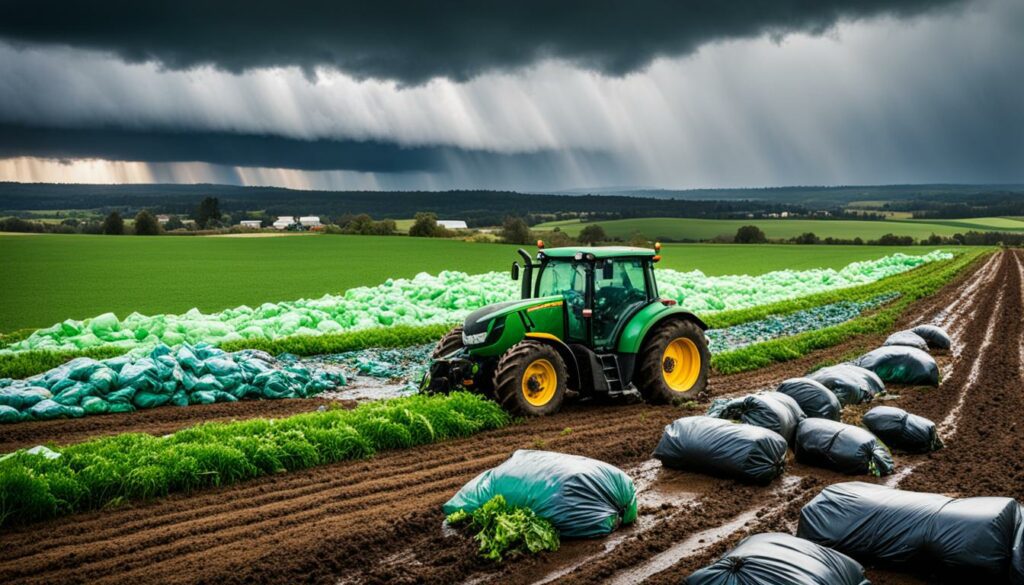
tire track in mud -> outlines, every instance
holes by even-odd
[[[790,477],[801,477],[791,490],[745,486],[734,482],[662,470],[648,459],[666,423],[680,416],[702,413],[703,407],[606,406],[579,404],[556,416],[533,420],[469,438],[408,450],[382,453],[373,459],[343,463],[254,480],[236,486],[57,520],[0,533],[0,581],[12,583],[96,582],[235,583],[347,582],[370,583],[457,582],[471,579],[510,582],[539,581],[556,571],[560,582],[599,582],[660,557],[650,580],[677,582],[691,564],[739,537],[735,534],[717,535],[716,530],[741,518],[746,524],[740,532],[793,524],[795,510],[824,484],[848,478],[797,465],[791,467]],[[541,448],[595,457],[623,467],[635,475],[642,490],[641,515],[635,527],[622,530],[605,540],[567,541],[561,551],[497,566],[476,557],[474,543],[464,536],[441,530],[440,504],[475,475],[505,459],[517,448]],[[1006,274],[1009,258],[992,258],[921,304],[922,310],[908,311],[915,319],[954,306],[954,323],[978,317],[963,305],[976,305],[991,297],[992,287],[981,281]],[[812,365],[850,353],[875,340],[855,339],[838,347],[754,373],[712,378],[713,395],[751,391],[806,372]],[[954,384],[965,368],[956,366],[938,391],[905,391],[899,402],[946,403],[947,384]],[[656,557],[693,537],[706,540],[696,555]],[[959,363],[977,352],[981,340],[956,339],[966,349],[961,356],[940,359]],[[976,326],[965,328],[965,337],[975,336]],[[589,561],[578,568],[573,564],[584,557]]]

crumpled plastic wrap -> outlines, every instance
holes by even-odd
[[[85,357],[77,358],[44,373],[22,380],[0,379],[0,423],[61,418],[76,418],[89,414],[126,412],[166,405],[181,406],[219,402],[232,402],[242,399],[271,399],[306,397],[346,384],[346,379],[339,373],[279,360],[263,352],[250,350],[229,353],[205,344],[193,346],[185,344],[175,349],[160,344],[145,356],[125,356],[100,361]]]

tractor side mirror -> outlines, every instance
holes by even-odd
[[[606,261],[602,268],[602,280],[612,280],[614,274],[613,265],[611,261]]]
[[[518,262],[513,262],[511,270],[511,277],[513,281],[518,281],[520,277],[520,266]]]

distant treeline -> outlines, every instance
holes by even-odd
[[[0,209],[15,215],[23,210],[96,209],[102,214],[117,210],[129,214],[144,208],[159,213],[186,215],[193,211],[198,201],[206,197],[216,197],[225,213],[260,210],[271,216],[305,214],[335,217],[346,215],[367,214],[380,219],[412,218],[417,212],[430,212],[443,219],[464,219],[471,226],[499,225],[510,215],[525,217],[530,224],[541,220],[574,217],[583,214],[599,219],[640,217],[729,218],[787,213],[803,214],[808,211],[803,206],[765,201],[702,201],[603,195],[552,195],[480,190],[383,192],[377,191],[306,191],[264,187],[239,187],[219,185],[65,185],[0,183]]]
[[[925,200],[917,200],[887,204],[885,208],[897,211],[901,210],[913,211],[914,218],[927,219],[957,219],[977,217],[1008,216],[1024,216],[1024,193],[1012,191],[990,193],[982,194],[968,200],[947,195]]]

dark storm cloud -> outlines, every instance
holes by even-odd
[[[293,169],[307,171],[350,171],[380,173],[448,172],[461,169],[469,176],[492,176],[504,173],[521,174],[529,169],[548,169],[543,173],[547,179],[559,167],[551,160],[573,155],[596,168],[614,169],[618,166],[606,154],[580,151],[561,153],[542,151],[527,153],[504,154],[442,146],[404,147],[390,142],[342,140],[301,140],[277,136],[208,131],[183,132],[105,128],[53,128],[0,123],[0,158],[25,156],[59,160],[96,159],[152,163],[199,162],[215,165]]]
[[[404,148],[392,143],[342,140],[299,140],[267,135],[253,135],[208,131],[177,132],[154,130],[128,130],[104,128],[66,129],[0,124],[0,158],[22,156],[61,159],[97,158],[101,159],[144,162],[204,162],[221,165],[284,168],[307,170],[347,170],[375,172],[432,171],[439,169],[443,162],[443,148]]]
[[[278,0],[141,2],[137,0],[36,0],[5,3],[0,15],[0,36],[14,42],[61,45],[110,51],[131,62],[156,61],[171,69],[183,69],[209,64],[234,72],[268,66],[299,66],[310,72],[319,67],[334,67],[357,77],[387,78],[415,84],[439,76],[463,80],[491,70],[520,68],[546,58],[561,58],[590,69],[617,75],[643,68],[658,56],[683,56],[710,41],[803,31],[820,34],[838,21],[888,15],[905,18],[962,2],[958,0],[778,0],[695,1],[637,0],[626,2],[591,0],[492,2],[476,0],[427,2],[422,0],[349,2],[334,0],[283,2]]]

